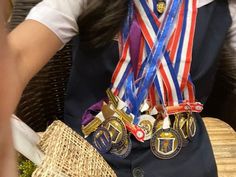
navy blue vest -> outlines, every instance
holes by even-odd
[[[149,142],[141,143],[132,138],[132,150],[130,155],[125,159],[120,159],[108,154],[103,156],[115,171],[119,177],[143,176],[148,177],[217,177],[217,172],[210,142],[200,115],[196,114],[197,120],[197,133],[193,141],[186,147],[181,150],[180,154],[170,160],[160,160],[155,157],[150,150]],[[80,122],[83,112],[90,106],[106,96],[105,91],[109,86],[112,74],[119,60],[117,43],[114,41],[108,45],[95,51],[83,50],[79,44],[79,37],[77,35],[73,42],[73,65],[67,91],[65,106],[65,113],[64,118],[66,123],[80,134],[82,135]],[[193,57],[191,72],[192,79],[195,85],[196,93],[196,99],[204,103],[210,93],[217,66],[217,55],[224,41],[228,29],[231,23],[231,19],[227,2],[222,0],[215,0],[215,1],[199,9],[198,13],[195,38],[194,40]],[[91,138],[86,139],[91,143]]]

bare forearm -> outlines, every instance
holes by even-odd
[[[11,134],[10,120],[10,116],[14,109],[17,102],[17,100],[12,102],[16,102],[13,104],[9,98],[6,98],[6,93],[7,95],[12,93],[12,89],[8,89],[6,84],[8,84],[9,83],[11,78],[8,78],[8,74],[10,71],[8,67],[8,58],[10,57],[8,53],[8,47],[6,41],[6,32],[4,28],[5,24],[4,25],[6,17],[1,14],[0,15],[0,80],[1,84],[0,91],[0,160],[0,177],[5,177],[7,176],[12,177],[16,177],[17,172],[16,167],[15,153],[13,148],[13,144]],[[0,7],[4,7],[3,1],[2,3],[1,1],[0,6]],[[8,104],[12,104],[12,106],[7,106]]]
[[[15,29],[7,36],[4,30],[4,20],[1,9],[5,5],[1,4],[4,0],[0,0],[0,171],[0,177],[16,177],[15,162],[12,139],[11,137],[10,120],[10,116],[14,111],[20,98],[22,91],[28,82],[48,61],[63,44],[60,40],[52,31],[42,24],[36,21],[30,20],[26,20]]]
[[[62,43],[56,35],[44,25],[36,21],[32,20],[26,20],[14,29],[8,36],[8,40],[11,52],[15,59],[16,67],[16,71],[20,80],[19,81],[25,86],[32,77],[48,62],[50,58],[52,58],[62,45]]]
[[[16,161],[15,152],[13,148],[13,144],[11,135],[10,120],[8,119],[4,119],[0,120],[0,157],[0,177],[16,177],[17,175],[16,165]]]

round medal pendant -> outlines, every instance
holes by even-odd
[[[155,121],[155,118],[153,116],[145,114],[146,115],[142,115],[139,117],[139,121],[138,125],[145,133],[145,135],[144,140],[148,140],[151,139],[152,135],[153,126]]]
[[[161,14],[163,14],[166,8],[166,2],[163,0],[159,0],[157,4],[157,12]]]
[[[180,115],[179,114],[175,114],[175,119],[173,125],[173,129],[178,130],[179,126],[178,123],[179,125],[179,121],[180,117],[179,119]]]
[[[192,140],[196,133],[196,129],[197,129],[195,117],[191,114],[189,114],[187,120],[187,134],[189,139]]]
[[[125,158],[130,154],[132,147],[132,143],[130,137],[127,137],[124,144],[118,147],[112,148],[110,152],[115,155],[121,158]]]
[[[182,140],[178,132],[171,128],[167,129],[161,129],[157,130],[155,134],[153,136],[150,141],[150,144],[151,150],[155,156],[161,159],[170,159],[176,156],[180,151],[182,147]]]
[[[174,129],[179,132],[179,133],[181,136],[183,143],[183,145],[181,146],[186,147],[189,142],[188,137],[187,128],[188,130],[187,121],[186,114],[181,114],[183,113],[175,115],[175,121],[173,126],[173,130]]]
[[[112,142],[112,147],[116,147],[124,144],[125,141],[127,137],[127,131],[125,126],[123,122],[123,121],[116,117],[113,116],[104,121],[103,126],[106,130],[107,129],[110,134]]]
[[[101,153],[105,153],[109,151],[110,151],[110,150],[112,146],[112,142],[110,134],[105,128],[101,127],[100,127],[94,132],[93,139],[93,143],[96,149]]]
[[[152,135],[158,130],[162,128],[163,124],[163,119],[161,115],[157,116],[157,117],[154,123],[153,128]]]

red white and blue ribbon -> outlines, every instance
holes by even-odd
[[[169,7],[168,12],[163,21],[160,22],[153,10],[154,6],[150,7],[146,0],[134,0],[135,10],[135,21],[137,21],[143,34],[138,38],[139,54],[132,58],[132,40],[131,33],[125,33],[126,35],[122,49],[122,53],[121,58],[113,75],[112,80],[112,91],[125,101],[129,101],[133,108],[137,107],[133,110],[138,117],[138,108],[147,97],[152,100],[156,101],[159,105],[159,101],[163,104],[168,107],[178,106],[184,103],[188,102],[192,104],[195,103],[194,89],[189,72],[191,64],[193,38],[194,34],[197,10],[196,4],[196,0],[192,0],[178,1],[173,1]],[[132,24],[129,24],[126,30],[132,29]],[[135,62],[131,60],[136,57],[136,64],[134,68]]]

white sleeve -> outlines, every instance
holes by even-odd
[[[71,40],[71,38],[77,34],[78,32],[77,18],[78,18],[86,4],[87,0],[44,0],[38,4],[34,7],[32,8],[30,12],[26,18],[27,19],[35,20],[43,24],[49,28],[49,29],[55,33],[64,44]]]
[[[220,70],[230,78],[234,80],[236,80],[236,1],[234,0],[228,0],[230,13],[231,14],[232,22],[232,23],[229,30],[227,34],[226,40],[223,48],[222,53],[223,54],[221,60]],[[234,84],[236,84],[235,82]]]

